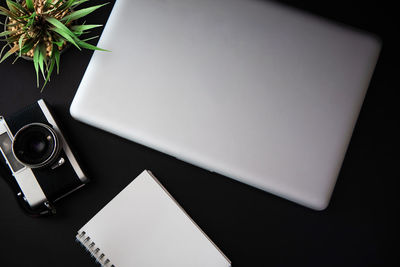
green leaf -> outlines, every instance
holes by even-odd
[[[90,31],[85,31],[91,29],[98,27],[100,27],[103,25],[74,25],[76,26],[72,26],[71,29],[76,36],[78,37],[82,35],[90,33]]]
[[[64,1],[65,2],[60,5],[59,4],[60,2],[64,2],[62,1],[59,1],[55,4],[56,8],[54,9],[54,13],[59,13],[63,12],[68,9],[72,5],[75,0],[67,0],[69,1]]]
[[[88,0],[77,0],[79,1],[75,1],[72,5],[74,7],[79,5],[85,2],[90,1]]]
[[[22,26],[22,29],[24,32],[28,32],[31,28],[33,24],[33,22],[29,21],[28,22],[23,28]]]
[[[50,77],[53,71],[55,63],[55,58],[52,57],[50,61],[50,66],[47,72],[47,76],[45,80],[44,84],[41,89],[41,93],[42,92],[47,83],[50,79]]]
[[[53,44],[56,44],[60,49],[62,47],[64,43],[61,41],[52,41]]]
[[[5,31],[0,33],[0,37],[6,36],[17,32],[18,31]]]
[[[98,5],[90,7],[75,11],[66,16],[61,19],[61,21],[66,21],[67,23],[71,21],[76,20],[85,16],[91,13],[101,7],[108,4],[109,3],[105,3],[105,4]]]
[[[9,44],[5,44],[1,50],[0,51],[0,59],[2,55],[4,50],[8,45]]]
[[[13,47],[8,51],[6,53],[2,58],[0,61],[0,63],[1,63],[10,56],[17,51],[19,47],[17,45]]]
[[[46,0],[44,7],[47,9],[49,8],[53,1],[51,0]]]
[[[19,56],[17,56],[12,63],[13,64],[21,57]]]
[[[52,52],[56,61],[57,69],[57,74],[59,74],[60,57],[60,53],[58,49],[54,46],[53,47],[53,52]]]
[[[57,28],[61,29],[67,32],[69,32],[70,35],[74,35],[73,34],[63,23],[56,19],[52,17],[47,17],[44,19]]]
[[[27,18],[28,22],[27,23],[23,28],[25,30],[26,30],[32,26],[35,21],[36,13],[37,12],[33,12],[31,16]]]
[[[74,3],[78,0],[68,0],[67,4],[68,8],[74,5]]]
[[[6,24],[0,23],[1,24],[6,26],[7,27],[12,27],[18,25],[20,25],[20,23]]]
[[[28,9],[32,12],[36,11],[35,10],[33,0],[26,0],[26,5]]]
[[[23,23],[25,22],[21,21],[18,15],[12,12],[1,6],[0,7],[0,12],[2,12],[2,14],[6,16],[16,20],[22,23]]]
[[[8,0],[6,0],[6,3],[8,7],[11,12],[16,13],[19,11],[17,7],[15,5],[16,3],[12,1]]]
[[[23,33],[18,33],[18,31],[13,31],[10,35],[6,36],[6,38],[7,42],[12,43],[18,41],[20,36],[25,33],[21,32]]]
[[[32,49],[34,45],[35,41],[32,39],[27,40],[29,41],[25,41],[25,43],[21,49],[20,50],[22,54],[26,53]]]
[[[58,28],[52,28],[51,30],[59,34],[63,37],[69,42],[76,46],[80,51],[82,49],[79,46],[69,34],[64,31]]]
[[[10,0],[6,0],[7,6],[8,6],[10,11],[14,13],[16,13],[20,12],[24,14],[29,14],[28,10],[27,10],[23,7],[22,6],[22,5],[16,2]]]
[[[89,38],[83,39],[80,41],[86,42],[97,38],[100,36],[94,36]]]
[[[44,79],[45,79],[45,70],[44,66],[46,54],[46,51],[44,45],[41,43],[38,44],[39,50],[39,68],[42,74]]]
[[[55,27],[50,29],[63,37],[78,48],[80,50],[81,50],[79,46],[77,44],[74,39],[78,39],[77,38],[74,33],[69,30],[65,25],[56,19],[55,18],[47,17],[46,20],[47,21]]]
[[[37,83],[37,87],[39,87],[39,58],[40,50],[38,46],[37,45],[34,51],[34,55],[33,59],[35,71],[36,73]]]
[[[94,24],[92,25],[75,25],[71,26],[71,30],[77,32],[83,32],[83,31],[99,27],[104,26],[100,24]]]
[[[91,50],[98,50],[102,51],[111,52],[111,51],[104,49],[98,47],[85,42],[81,40],[78,40],[77,42],[80,47]]]
[[[9,36],[7,39],[6,37],[6,41],[9,43],[12,43],[18,41],[20,36],[24,33],[18,33],[20,34],[16,34]]]
[[[47,14],[52,12],[57,13],[58,13],[57,9],[59,8],[60,4],[63,0],[58,0],[58,1],[53,3],[53,1],[51,0],[47,0],[45,4],[45,7],[47,11],[43,13]],[[47,9],[51,6],[49,5],[53,5],[53,8],[49,10]]]
[[[0,62],[1,63],[11,55],[13,53],[9,53],[9,51],[7,51],[1,59]]]
[[[24,35],[21,35],[19,39],[18,44],[20,49],[19,50],[19,58],[22,54],[21,48],[23,47]]]

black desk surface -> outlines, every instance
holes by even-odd
[[[282,3],[375,33],[383,39],[383,49],[347,153],[330,205],[325,211],[317,212],[232,180],[190,165],[158,152],[86,125],[72,119],[68,109],[93,52],[87,51],[80,52],[71,47],[61,58],[61,75],[54,75],[42,95],[35,86],[35,75],[32,62],[20,60],[12,66],[10,59],[0,65],[0,114],[7,115],[43,97],[51,105],[66,135],[75,149],[92,181],[83,189],[58,202],[58,214],[52,218],[33,219],[23,214],[17,206],[11,191],[0,178],[0,266],[96,266],[92,259],[74,240],[75,232],[144,169],[151,169],[164,185],[200,226],[233,262],[234,266],[380,266],[399,265],[398,250],[398,222],[394,217],[399,210],[397,190],[399,185],[399,163],[398,148],[395,144],[399,136],[395,129],[399,124],[399,113],[395,91],[399,89],[399,42],[395,41],[400,29],[395,26],[395,9],[385,1],[374,1],[370,2],[337,0],[318,1],[314,0],[283,0]],[[87,17],[88,23],[105,23],[112,7],[108,5]]]

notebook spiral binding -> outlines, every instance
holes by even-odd
[[[112,264],[109,258],[107,258],[105,254],[101,252],[101,249],[91,240],[90,236],[88,236],[84,230],[76,235],[76,241],[82,245],[91,255],[91,257],[95,258],[96,262],[100,264],[101,266],[106,267],[117,267],[113,264]]]

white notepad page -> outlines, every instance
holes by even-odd
[[[135,266],[139,267],[144,266],[148,267],[155,266],[197,266],[201,267],[208,266],[230,266],[231,262],[227,258],[194,222],[152,174],[148,171],[144,171],[88,222],[78,232],[77,238],[103,266],[128,267]]]

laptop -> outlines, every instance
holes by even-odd
[[[316,210],[321,210],[327,207],[380,51],[380,42],[375,36],[275,3],[257,0],[117,0],[97,46],[113,51],[94,53],[72,103],[70,110],[73,118],[165,153],[192,164],[237,180]]]

